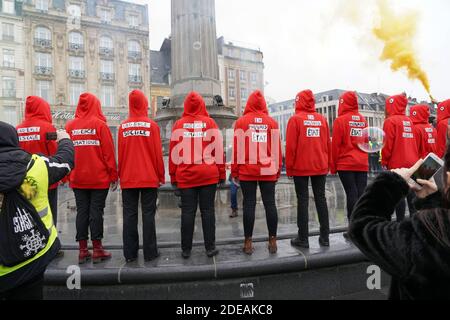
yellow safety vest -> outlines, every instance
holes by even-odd
[[[29,264],[38,259],[48,252],[54,243],[57,237],[57,230],[53,222],[53,218],[48,199],[48,189],[49,185],[48,176],[48,170],[44,160],[40,157],[36,155],[33,155],[34,164],[30,170],[28,171],[23,183],[20,188],[20,191],[25,198],[27,198],[34,207],[38,213],[45,226],[50,232],[49,240],[45,248],[40,251],[36,256],[13,267],[7,267],[0,265],[0,277],[7,275]]]

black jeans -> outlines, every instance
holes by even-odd
[[[57,226],[58,214],[58,188],[51,190],[48,191],[48,195],[49,203],[52,213],[53,217],[54,225]]]
[[[275,199],[275,190],[276,182],[252,181],[241,181],[240,183],[243,195],[243,217],[245,238],[250,238],[253,236],[253,232],[255,220],[256,198],[258,183],[259,185],[263,202],[265,208],[267,225],[270,237],[277,237],[278,218],[278,214]]]
[[[20,286],[0,294],[0,301],[3,300],[42,300],[43,298],[44,277],[44,273],[37,276],[29,281]]]
[[[101,189],[97,190],[91,189],[74,189],[77,209],[76,226],[77,231],[76,240],[79,241],[89,239],[89,228],[90,230],[92,240],[103,240],[103,219],[105,204],[109,189]]]
[[[143,245],[144,259],[148,260],[156,257],[158,252],[157,245],[155,219],[158,190],[155,188],[147,188],[143,189],[126,189],[122,190],[123,210],[123,237],[124,253],[125,259],[135,259],[138,255],[139,245],[138,222],[138,214],[139,196],[141,198],[143,229]]]
[[[298,201],[297,218],[297,222],[299,230],[299,239],[303,241],[308,241],[309,235],[309,177],[311,179],[315,203],[318,215],[320,226],[320,234],[323,239],[328,239],[330,231],[329,224],[329,215],[325,193],[326,175],[322,176],[300,177],[294,177],[295,187]]]
[[[358,172],[344,171],[340,171],[339,176],[343,186],[346,194],[347,206],[347,213],[348,221],[350,222],[351,215],[353,211],[354,207],[363,194],[367,186],[368,178],[367,172]]]
[[[181,195],[181,208],[182,214],[181,229],[182,251],[191,251],[192,249],[193,236],[195,225],[195,218],[198,206],[200,207],[204,240],[206,250],[215,250],[215,233],[216,229],[215,222],[215,197],[217,188],[217,184],[205,186],[186,189],[180,189]]]
[[[414,205],[414,201],[416,197],[413,191],[410,191],[406,198],[406,202],[404,198],[400,201],[396,208],[396,213],[397,221],[402,221],[405,219],[406,211],[406,204],[407,202],[411,218],[417,211]]]

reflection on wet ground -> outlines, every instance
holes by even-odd
[[[172,192],[160,192],[160,199],[156,218],[157,234],[159,244],[166,243],[180,242],[180,211],[177,207],[177,199]],[[296,234],[297,230],[297,200],[293,183],[286,178],[282,178],[277,186],[276,197],[279,214],[279,225],[278,230],[279,236]],[[230,211],[229,190],[219,190],[216,197],[216,237],[218,241],[226,239],[244,238],[241,207],[242,201],[242,195],[239,191],[238,200],[240,206],[239,217],[234,219],[229,218]],[[58,228],[63,245],[75,245],[75,224],[76,212],[74,195],[71,189],[62,186],[59,191],[59,215]],[[122,245],[122,228],[123,222],[121,196],[119,191],[109,194],[105,207],[104,241],[105,245]],[[333,176],[327,179],[326,194],[330,215],[330,228],[339,228],[347,226],[345,195],[342,185],[337,177]],[[257,207],[254,236],[267,236],[267,229],[264,210],[261,200],[259,196]],[[320,229],[311,189],[309,206],[310,210],[310,232]],[[200,213],[198,211],[196,222],[196,231],[194,235],[194,241],[203,241]],[[140,233],[142,228],[140,215],[139,227]]]

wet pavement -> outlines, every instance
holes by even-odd
[[[181,213],[177,205],[178,199],[169,191],[161,191],[159,195],[159,202],[156,217],[157,238],[159,246],[180,242],[180,231]],[[238,191],[238,202],[240,206],[239,217],[233,219],[229,218],[230,211],[229,190],[224,189],[217,192],[216,201],[216,238],[218,242],[233,239],[240,239],[244,238],[242,216],[242,193]],[[276,187],[276,198],[279,215],[278,233],[280,237],[291,236],[297,232],[297,200],[293,183],[286,178],[282,178]],[[76,211],[74,195],[72,190],[66,187],[60,187],[59,194],[59,216],[58,227],[60,239],[65,246],[75,246],[75,225]],[[108,246],[120,246],[122,242],[122,233],[123,217],[120,191],[109,193],[106,204],[104,230],[104,244]],[[330,216],[330,228],[345,228],[347,224],[345,194],[339,178],[335,176],[327,178],[326,193]],[[258,191],[258,199],[254,234],[255,238],[268,236],[264,210]],[[312,195],[312,190],[310,190],[310,233],[319,230],[318,219]],[[200,212],[197,212],[194,240],[200,243],[203,239]],[[139,232],[142,232],[141,219],[140,215]]]

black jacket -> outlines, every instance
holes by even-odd
[[[9,191],[16,188],[20,187],[25,177],[27,172],[34,165],[30,154],[20,149],[16,129],[6,123],[0,122],[0,193]],[[55,240],[55,243],[49,251],[40,258],[14,272],[0,278],[0,293],[21,285],[43,273],[60,248],[60,242]],[[52,157],[48,158],[42,157],[45,161],[48,171],[49,181],[49,185],[53,184],[61,180],[70,172],[74,165],[74,147],[72,141],[68,139],[64,139],[59,142],[57,153]]]
[[[392,222],[391,217],[399,201],[407,195],[409,188],[407,184],[401,177],[394,173],[383,173],[368,188],[356,206],[351,218],[350,231],[350,237],[358,248],[372,261],[392,276],[390,299],[394,300],[437,299],[450,299],[450,248],[448,244],[450,237],[450,214],[448,210],[442,208],[441,197],[438,193],[416,203],[419,213],[407,220],[400,222]],[[432,227],[433,232],[424,223],[425,214]],[[441,218],[439,224],[437,217]],[[441,241],[442,237],[447,241]]]

